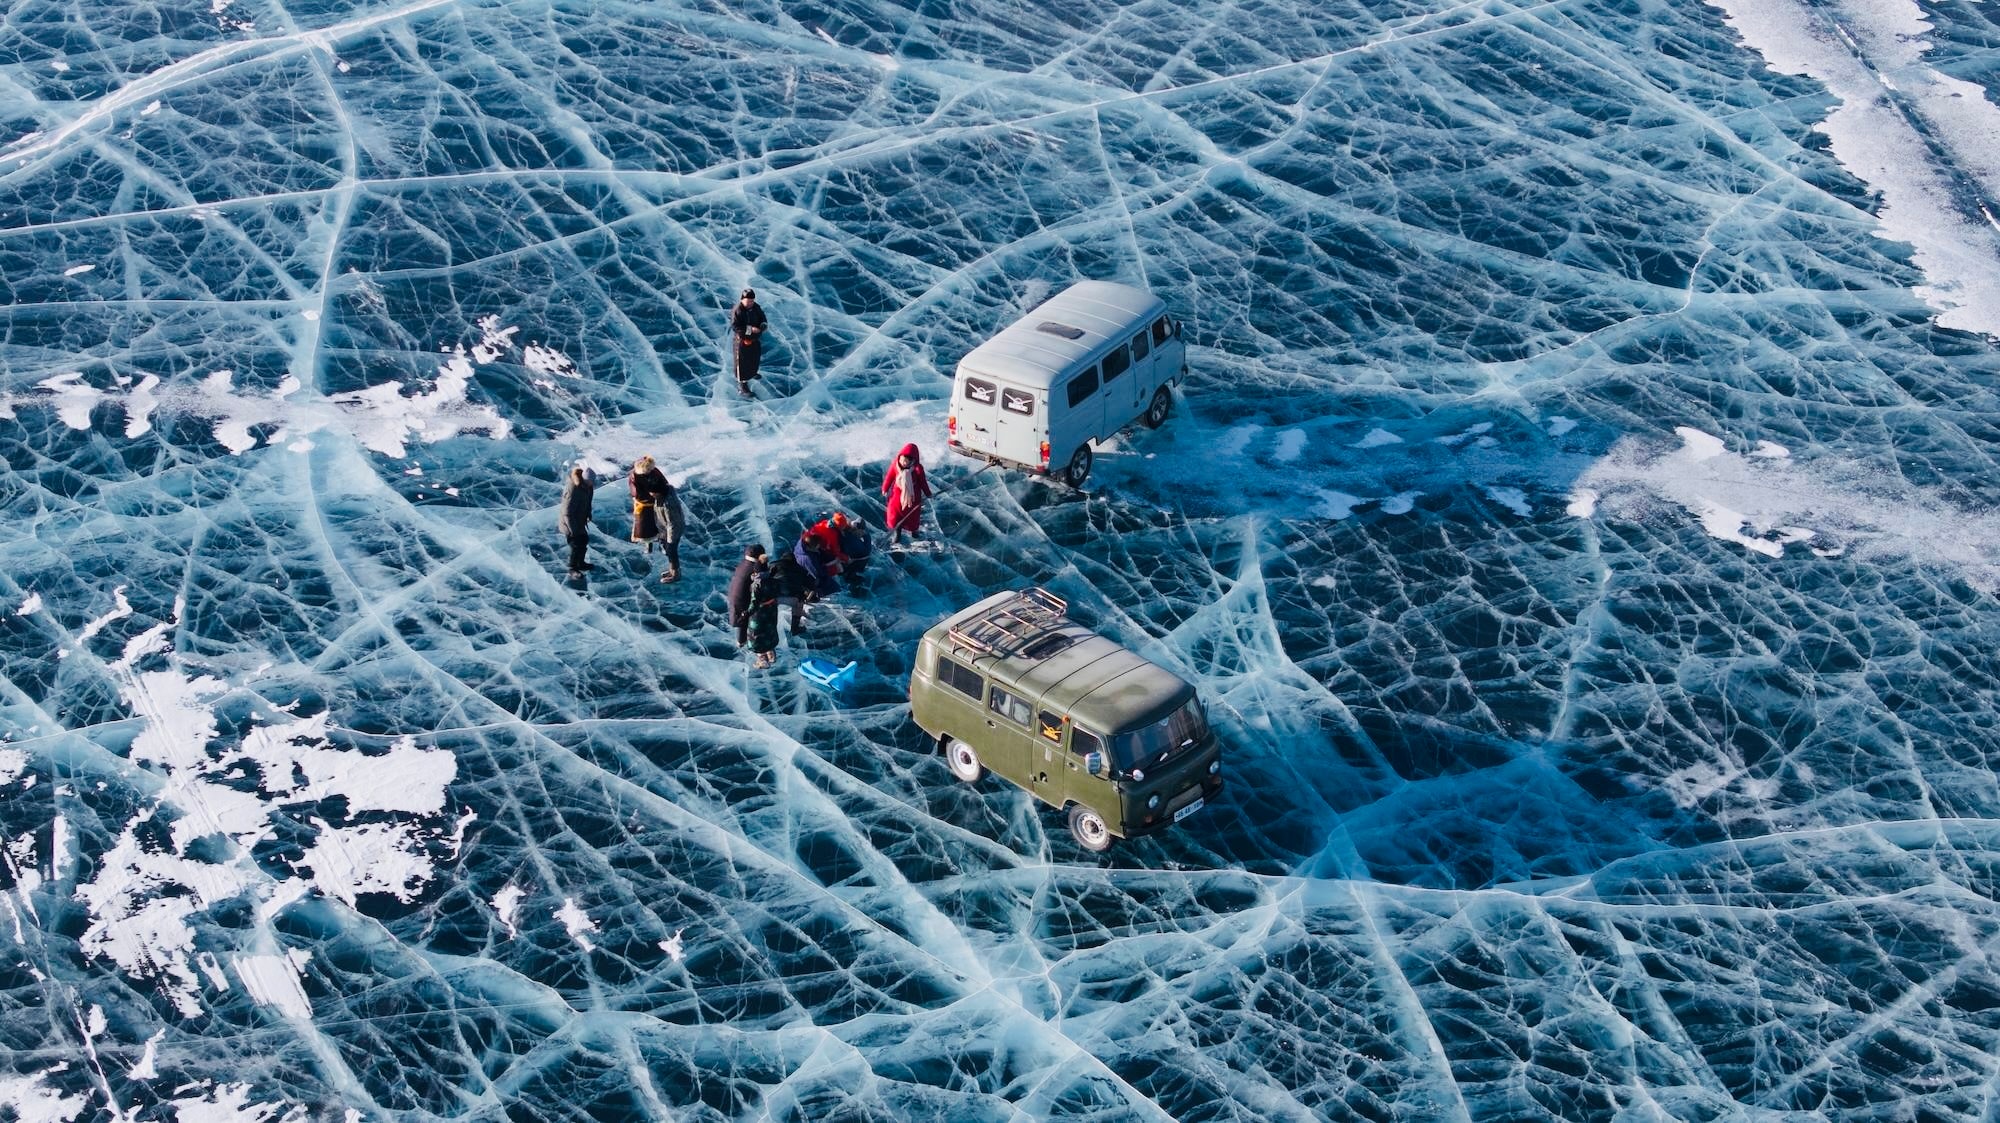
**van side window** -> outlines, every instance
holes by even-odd
[[[1001,390],[1001,407],[1007,411],[1026,416],[1032,416],[1034,409],[1034,395],[1024,391],[1009,388]]]
[[[1073,377],[1068,384],[1068,404],[1073,407],[1078,405],[1093,395],[1098,390],[1098,368],[1093,365]]]
[[[1152,339],[1155,344],[1165,343],[1171,332],[1168,316],[1163,315],[1154,322],[1151,329]]]
[[[1042,737],[1053,742],[1060,742],[1062,729],[1062,718],[1058,715],[1049,711],[1040,711],[1037,716],[1038,731]]]
[[[1149,352],[1149,347],[1146,333],[1142,332],[1134,336],[1131,342],[1131,352],[1134,362],[1144,359]]]
[[[1106,355],[1102,362],[1103,380],[1107,383],[1126,371],[1131,363],[1125,347],[1121,345]]]
[[[984,685],[983,678],[977,671],[949,659],[940,654],[937,659],[937,677],[955,689],[976,701],[982,696]]]
[[[998,685],[994,685],[991,689],[988,704],[989,710],[1025,727],[1029,722],[1031,708],[1026,701],[1013,695]]]
[[[968,377],[965,381],[965,388],[967,401],[974,404],[989,405],[994,404],[997,388],[995,384],[981,379]]]
[[[1080,756],[1102,751],[1102,742],[1097,736],[1080,727],[1072,726],[1070,744],[1070,751]]]

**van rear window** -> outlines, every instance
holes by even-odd
[[[975,404],[990,405],[994,403],[998,388],[994,383],[980,379],[968,377],[965,381],[965,395],[968,402]]]
[[[1126,348],[1121,345],[1106,355],[1102,363],[1103,381],[1108,382],[1125,372],[1130,364],[1130,359]]]
[[[1089,398],[1097,391],[1099,384],[1097,367],[1093,365],[1072,378],[1068,384],[1067,398],[1070,406],[1077,406]]]
[[[949,659],[940,654],[937,659],[937,677],[966,696],[976,701],[982,697],[984,690],[983,678],[977,671]]]
[[[1034,396],[1028,392],[1009,388],[1001,390],[1001,407],[1007,411],[1030,417],[1034,412]]]

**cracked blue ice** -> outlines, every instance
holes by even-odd
[[[1995,1112],[1995,861],[1996,497],[2000,23],[1980,4],[1157,5],[235,4],[23,6],[0,29],[0,988],[0,1102],[22,1119],[1356,1119],[1983,1118]],[[898,706],[915,638],[941,615],[994,589],[1051,586],[1082,619],[1197,682],[1230,749],[1225,793],[1183,827],[1094,858],[1017,788],[955,783]],[[950,370],[965,349],[1083,276],[1152,287],[1188,322],[1192,369],[1168,426],[1106,441],[1085,494],[956,460],[941,445]],[[860,662],[853,707],[740,660],[718,594],[745,542],[779,543],[833,508],[878,519],[881,464],[911,438],[928,453],[942,554],[880,560],[864,594],[823,608],[784,651]],[[640,453],[657,455],[689,507],[684,581],[671,587],[630,543],[619,476]],[[604,475],[588,584],[564,582],[553,511],[563,469],[581,460]],[[737,399],[720,326],[745,284],[773,317],[759,401]]]

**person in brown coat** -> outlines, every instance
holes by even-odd
[[[650,455],[639,458],[628,477],[628,488],[634,504],[632,542],[646,542],[649,555],[656,544],[664,547],[669,568],[661,578],[662,582],[678,581],[681,575],[678,549],[684,525],[684,510],[676,492]]]

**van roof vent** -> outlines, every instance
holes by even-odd
[[[1083,329],[1054,321],[1042,321],[1036,325],[1036,330],[1072,340],[1081,338],[1085,333]]]
[[[1061,624],[1066,618],[1067,602],[1042,588],[1036,587],[1018,592],[976,616],[952,628],[948,636],[954,643],[981,653],[1008,657],[1025,651],[1029,657],[1042,658],[1062,648],[1032,650],[1051,627]]]

